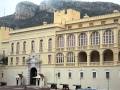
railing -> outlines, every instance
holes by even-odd
[[[104,60],[103,65],[113,65],[115,63],[112,61],[105,61]]]
[[[117,64],[120,65],[120,61],[118,61]]]
[[[58,48],[55,50],[60,51],[64,51],[64,48]]]
[[[64,65],[63,61],[62,63],[56,63],[56,66],[64,66]]]
[[[14,53],[15,52],[10,52],[10,55],[13,55]]]
[[[43,52],[43,49],[40,49],[39,52]]]
[[[78,66],[87,66],[87,62],[80,62],[79,61]]]
[[[75,62],[66,62],[66,65],[69,66],[75,66]]]
[[[23,54],[26,54],[26,51],[22,51]]]
[[[100,62],[90,62],[90,65],[93,66],[99,66],[100,64]]]
[[[78,49],[81,50],[87,49],[87,46],[79,46]]]
[[[114,44],[103,44],[102,47],[105,48],[113,48],[114,46]]]
[[[67,50],[70,51],[76,50],[75,49],[75,47],[67,47]]]
[[[17,51],[16,54],[19,54],[19,51]]]
[[[90,45],[90,49],[99,49],[100,47],[100,45]]]

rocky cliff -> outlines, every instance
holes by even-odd
[[[44,21],[48,23],[53,23],[53,17],[54,19],[53,15],[54,16],[53,14],[54,10],[58,10],[70,8],[74,9],[81,12],[81,16],[83,17],[86,13],[90,16],[95,16],[105,14],[112,13],[114,9],[115,10],[119,10],[120,12],[120,5],[112,3],[104,2],[85,2],[70,0],[47,0],[43,1],[40,5],[33,4],[35,3],[27,2],[21,2],[17,4],[15,13],[11,15],[4,17],[0,18],[0,26],[7,26],[11,27],[15,29],[20,28],[32,27],[33,26],[42,25]]]

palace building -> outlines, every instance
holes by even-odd
[[[119,48],[120,42],[120,12],[116,10],[109,14],[91,17],[86,14],[82,19],[80,15],[80,12],[71,9],[63,10],[54,12],[54,24],[47,24],[47,22],[43,22],[43,25],[15,30],[9,28],[1,27],[0,30],[0,58],[4,63],[0,65],[0,82],[6,82],[8,86],[12,86],[18,84],[34,85],[36,84],[40,86],[40,87],[49,86],[48,83],[57,83],[57,88],[62,88],[61,84],[69,84],[70,89],[74,89],[74,84],[83,86],[81,88],[91,87],[98,90],[120,90],[120,46]],[[19,81],[16,83],[17,79]],[[8,62],[7,60],[8,57]]]

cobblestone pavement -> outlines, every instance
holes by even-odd
[[[17,86],[0,86],[0,90],[51,90],[48,88],[40,88],[32,86],[34,87],[31,86],[29,87],[30,86],[25,87]]]

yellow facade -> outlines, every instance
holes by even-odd
[[[119,87],[120,79],[119,81],[120,75],[120,52],[119,47],[120,43],[119,38],[120,40],[120,12],[114,12],[110,14],[98,16],[91,17],[87,16],[80,18],[80,12],[71,9],[67,10],[67,12],[64,10],[60,11],[56,11],[54,14],[54,23],[52,24],[46,24],[41,26],[37,26],[23,29],[7,31],[4,30],[4,33],[1,29],[0,34],[1,50],[5,50],[7,54],[8,58],[8,65],[4,67],[7,69],[0,71],[5,73],[4,81],[6,81],[8,85],[15,85],[15,75],[22,73],[26,80],[26,84],[31,84],[33,83],[31,79],[29,78],[31,77],[30,73],[32,68],[36,68],[37,72],[37,74],[41,73],[43,74],[45,78],[44,79],[46,83],[51,82],[51,83],[55,82],[58,84],[58,88],[60,83],[65,83],[69,84],[71,89],[74,88],[72,84],[81,84],[83,88],[90,86],[94,88],[97,88],[101,90],[107,90],[108,86],[106,85],[108,85],[106,77],[106,72],[110,72],[110,90],[119,90],[120,86]],[[80,72],[83,72],[85,74],[84,78],[80,78]],[[91,76],[94,71],[97,75],[98,76],[94,77]],[[39,63],[39,67],[35,62],[36,61],[37,62],[41,62],[41,64]],[[60,73],[60,77],[57,77],[58,73]],[[70,75],[67,74],[71,73],[71,78]],[[31,62],[28,61],[30,60]]]

